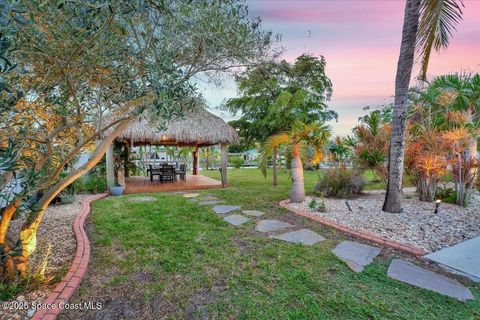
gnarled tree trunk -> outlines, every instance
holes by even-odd
[[[119,123],[115,128],[100,144],[95,151],[91,159],[85,164],[72,172],[53,186],[49,188],[38,202],[36,211],[32,212],[31,216],[25,221],[21,228],[20,234],[21,248],[21,255],[14,259],[16,267],[21,276],[25,275],[27,268],[29,258],[36,248],[36,234],[44,213],[51,201],[65,188],[93,168],[100,161],[115,138],[127,127],[130,122],[130,118]]]
[[[304,179],[303,171],[303,167],[300,155],[299,147],[297,143],[293,143],[293,157],[291,165],[292,181],[292,186],[290,196],[290,201],[293,203],[299,203],[303,202],[305,198]]]
[[[396,75],[394,107],[392,121],[389,156],[389,167],[387,189],[383,210],[388,212],[397,213],[402,212],[401,201],[401,196],[404,162],[405,134],[406,120],[408,105],[408,91],[414,60],[415,46],[418,27],[419,22],[420,0],[407,0],[405,10],[404,22],[402,34],[402,40]]]

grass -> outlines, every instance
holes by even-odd
[[[214,195],[231,204],[239,204],[245,209],[264,210],[267,218],[276,218],[315,230],[329,239],[311,247],[289,244],[267,238],[253,231],[254,222],[235,229],[226,223],[208,208],[190,202],[180,195],[164,194],[149,194],[157,200],[153,202],[133,202],[139,195],[112,197],[94,203],[91,215],[92,222],[93,256],[89,270],[89,276],[70,302],[103,300],[105,310],[115,311],[114,317],[124,317],[107,302],[120,299],[136,313],[126,318],[161,319],[200,318],[206,314],[213,319],[480,319],[479,285],[467,284],[478,299],[465,303],[389,279],[386,275],[388,264],[393,257],[387,250],[360,274],[356,274],[329,252],[338,242],[344,239],[343,235],[278,207],[278,201],[287,197],[289,189],[289,174],[280,172],[278,188],[271,186],[271,177],[264,179],[256,169],[241,169],[228,171],[230,188],[201,191],[205,194]],[[317,172],[306,172],[305,179],[306,189],[311,190],[317,179]],[[91,311],[70,311],[70,316],[74,318]],[[218,172],[201,172],[213,178],[219,178]]]

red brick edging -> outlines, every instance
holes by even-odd
[[[42,304],[42,308],[37,309],[32,319],[37,320],[54,320],[61,311],[60,303],[66,303],[76,289],[84,278],[90,257],[90,244],[84,228],[84,222],[90,211],[90,202],[106,197],[108,194],[104,193],[87,197],[82,203],[82,210],[75,218],[72,226],[77,243],[75,256],[66,275]]]
[[[289,207],[289,199],[280,201],[279,205],[284,208],[285,208],[294,213],[311,219],[316,221],[324,225],[331,227],[355,237],[365,240],[373,242],[381,245],[390,247],[397,250],[416,256],[422,256],[428,253],[423,249],[411,246],[397,241],[382,237],[370,232],[365,231],[361,231],[353,229],[347,226],[336,222],[313,214],[299,209]]]

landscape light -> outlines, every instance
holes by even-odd
[[[435,205],[435,209],[434,213],[437,214],[439,209],[439,207],[442,201],[439,199],[437,201],[436,199]]]

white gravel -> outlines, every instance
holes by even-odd
[[[29,271],[32,275],[38,272],[46,258],[45,278],[48,278],[61,272],[62,275],[67,272],[76,250],[76,240],[72,228],[72,224],[75,217],[81,210],[81,202],[90,195],[77,195],[75,203],[67,205],[52,205],[46,210],[37,234],[37,249],[32,255],[30,259]],[[24,301],[30,304],[34,302],[39,303],[43,302],[51,291],[56,287],[52,283],[34,291],[20,293],[13,301]],[[0,319],[29,319],[27,315],[27,310],[6,310],[0,307]],[[18,219],[11,222],[9,233],[10,239],[17,239],[19,230],[25,219]],[[46,256],[50,248],[50,255]]]
[[[307,197],[303,203],[288,205],[303,210],[348,226],[355,229],[372,232],[380,236],[425,249],[426,251],[431,252],[462,242],[480,235],[480,194],[475,194],[468,208],[450,204],[442,203],[438,214],[434,214],[435,203],[423,202],[418,200],[414,193],[406,193],[402,202],[403,212],[395,214],[385,212],[381,210],[384,198],[384,192],[367,192],[359,198],[348,199],[353,211],[349,211],[346,204],[347,199],[333,199],[325,198],[326,212],[319,212],[308,207],[313,197]],[[317,202],[320,200],[315,198]]]

